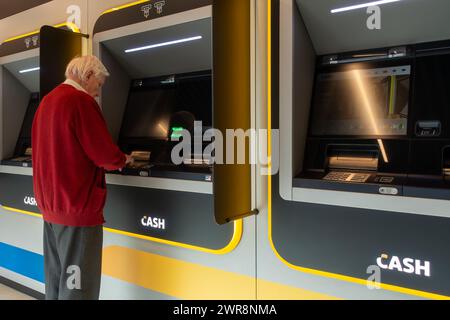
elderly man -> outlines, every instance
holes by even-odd
[[[132,160],[130,156],[123,154],[115,144],[109,133],[100,108],[95,99],[109,74],[101,62],[94,55],[72,59],[66,70],[66,81],[43,98],[35,117],[32,130],[32,139],[34,186],[35,197],[44,219],[44,250],[46,289],[46,299],[51,300],[95,300],[99,298],[101,271],[103,234],[102,226],[104,222],[103,213],[106,197],[105,170],[116,170],[121,169]]]

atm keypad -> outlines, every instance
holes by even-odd
[[[348,182],[359,183],[364,183],[368,181],[371,175],[369,174],[359,173],[339,172],[331,172],[327,175],[323,179],[327,181]]]

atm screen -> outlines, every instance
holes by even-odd
[[[318,74],[317,77],[312,109],[311,134],[315,136],[396,136],[407,135],[407,129],[410,89],[411,66],[393,67]]]
[[[201,72],[133,81],[123,122],[121,132],[121,140],[132,138],[144,138],[154,140],[167,140],[178,130],[186,126],[181,122],[174,122],[174,119],[180,119],[184,115],[188,115],[189,123],[193,125],[193,121],[203,121],[203,127],[212,127],[212,82],[211,71]]]
[[[25,139],[31,139],[32,126],[34,118],[34,117],[39,106],[39,94],[37,93],[32,93],[30,99],[28,106],[23,123],[20,135],[20,138]]]

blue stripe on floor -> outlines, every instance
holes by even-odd
[[[45,282],[44,273],[44,259],[43,255],[38,254],[13,246],[0,242],[0,267],[11,271],[21,275],[43,283]]]

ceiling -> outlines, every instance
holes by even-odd
[[[207,70],[212,68],[212,28],[211,19],[208,18],[160,29],[137,34],[103,42],[104,47],[110,52],[128,73],[130,77],[136,79],[156,76]],[[200,40],[131,53],[125,53],[126,49],[134,48],[166,42],[192,37],[200,36],[204,37]]]
[[[12,0],[14,1],[8,0],[0,0],[0,20],[13,15],[27,10],[46,3],[52,1],[50,0]]]
[[[39,80],[40,75],[39,71],[30,72],[21,74],[20,71],[23,70],[34,68],[39,66],[39,57],[34,57],[28,59],[10,63],[3,66],[17,79],[31,92],[40,92],[40,78]]]
[[[381,5],[381,30],[368,30],[366,23],[369,16],[364,9],[331,14],[329,10],[352,5],[370,2],[369,0],[296,0],[301,14],[318,54],[325,54],[373,48],[377,48],[439,40],[450,39],[450,0],[407,0]]]

